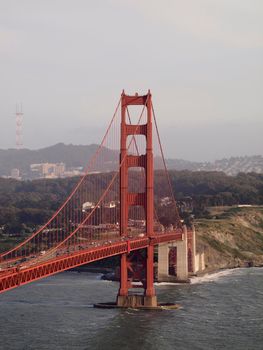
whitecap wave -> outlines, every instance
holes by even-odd
[[[180,285],[183,283],[169,282],[155,282],[154,285],[159,286],[171,286],[176,285]]]
[[[190,283],[193,284],[201,283],[214,282],[229,275],[231,275],[239,269],[228,269],[226,270],[225,270],[209,274],[206,274],[200,277],[194,277],[190,278]]]

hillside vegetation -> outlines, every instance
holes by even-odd
[[[239,174],[234,177],[228,176],[221,172],[206,172],[170,171],[171,182],[178,202],[181,217],[185,219],[186,223],[191,224],[193,217],[197,228],[198,246],[199,251],[205,250],[207,269],[235,266],[241,266],[251,262],[258,264],[263,264],[263,209],[259,206],[263,204],[263,175],[254,173],[246,174]],[[27,236],[48,220],[54,211],[62,204],[78,181],[78,177],[62,179],[50,180],[18,181],[10,179],[0,179],[0,251],[6,250]],[[174,211],[160,205],[160,199],[168,196],[165,176],[159,170],[155,174],[155,197],[158,216],[164,225],[174,222]],[[101,181],[102,186],[106,186],[112,176],[112,173],[90,175],[87,182],[87,191],[91,190],[95,182]],[[257,205],[257,207],[243,208],[237,208],[241,204]],[[133,173],[135,185],[139,177]]]
[[[193,215],[197,218],[205,218],[210,215],[207,210],[208,207],[215,206],[244,204],[263,205],[263,175],[259,174],[240,174],[235,177],[228,176],[220,172],[208,172],[170,171],[170,175],[172,186],[180,208],[182,217],[187,220]],[[50,180],[46,179],[30,181],[19,181],[0,178],[0,230],[7,234],[14,234],[18,233],[23,234],[29,233],[39,225],[43,224],[50,216],[65,200],[79,180],[78,176],[71,178]],[[158,199],[171,195],[166,184],[167,180],[163,172],[156,171],[155,176],[155,199],[158,204]],[[111,173],[89,175],[87,183],[87,191],[92,193],[92,188],[99,180],[104,188],[110,180],[113,174]],[[165,215],[166,210],[162,207],[156,204],[159,212],[159,217]],[[168,224],[173,222],[173,213],[170,209],[169,213],[170,217],[164,218]],[[140,178],[133,172],[134,189],[137,182],[139,187]]]
[[[220,207],[209,209],[210,216],[206,219],[200,219],[196,220],[195,224],[197,235],[197,250],[200,252],[205,251],[205,259],[206,269],[211,270],[233,267],[253,266],[259,266],[263,265],[263,207]]]

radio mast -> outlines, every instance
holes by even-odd
[[[18,150],[23,148],[22,131],[23,114],[22,109],[22,103],[18,104],[17,102],[16,107],[16,143],[16,149],[18,149]]]

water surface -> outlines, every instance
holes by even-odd
[[[16,289],[0,295],[0,350],[11,350],[50,349],[54,350],[119,349],[154,349],[158,350],[181,349],[210,349],[252,350],[263,349],[263,269],[253,268],[249,269],[237,269],[195,279],[191,285],[177,285],[161,283],[156,286],[159,301],[180,303],[182,307],[178,310],[160,311],[117,310],[104,310],[92,308],[93,303],[111,301],[115,300],[119,283],[100,280],[100,275],[86,273],[66,272]]]

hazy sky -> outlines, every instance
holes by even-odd
[[[212,160],[230,156],[263,154],[263,0],[96,0],[0,0],[0,148],[15,147],[15,102],[22,102],[24,111],[23,138],[25,147],[38,148],[61,142],[77,144],[99,143],[122,89],[131,94],[135,92],[144,93],[151,88],[166,156],[194,160]]]

